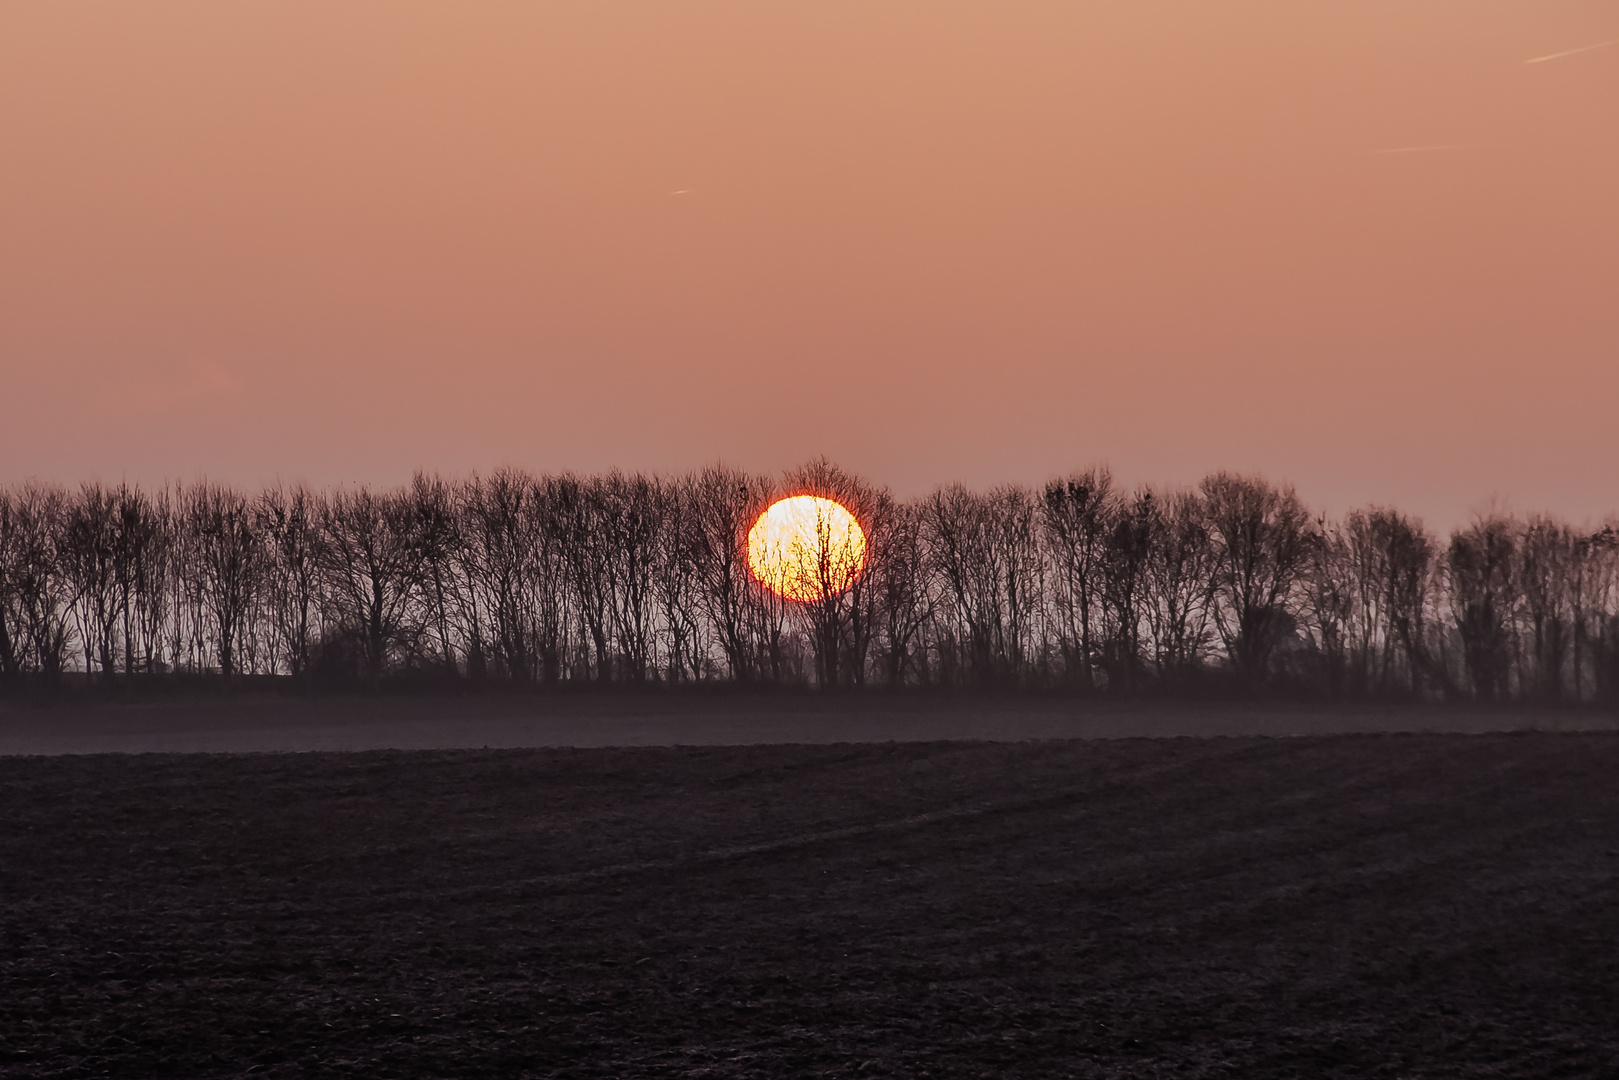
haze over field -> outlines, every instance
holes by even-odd
[[[1105,459],[1124,481],[1193,482],[1215,468],[1264,471],[1328,511],[1387,501],[1445,530],[1493,494],[1580,520],[1619,507],[1612,429],[1619,332],[1619,9],[1608,3],[1130,3],[484,3],[152,3],[10,3],[0,18],[0,481],[211,477],[251,487],[276,478],[401,483],[414,469],[683,470],[717,459],[771,473],[823,452],[907,497],[948,481],[1033,483]]]

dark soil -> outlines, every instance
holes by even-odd
[[[1619,736],[1539,734],[1176,740],[0,759],[0,1076],[480,1076],[1619,1077]]]

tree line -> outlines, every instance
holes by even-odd
[[[1291,488],[1223,471],[1186,490],[1123,489],[1100,467],[1032,487],[947,488],[904,501],[822,459],[773,479],[718,465],[687,475],[533,475],[512,468],[456,480],[420,474],[402,488],[273,486],[252,494],[209,481],[159,487],[19,483],[0,490],[0,680],[12,687],[83,681],[106,687],[189,677],[371,687],[427,679],[459,684],[687,683],[1064,688],[1106,694],[1276,689],[1345,698],[1619,701],[1619,537],[1613,524],[1581,529],[1547,516],[1485,515],[1441,538],[1396,509],[1368,506],[1336,520],[1312,513]],[[867,567],[848,590],[808,603],[787,602],[756,583],[747,567],[746,536],[757,515],[776,498],[803,492],[835,498],[855,514],[867,536]]]

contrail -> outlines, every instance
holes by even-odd
[[[1486,144],[1437,144],[1431,145],[1391,148],[1374,151],[1375,154],[1394,154],[1430,151],[1444,151],[1478,147]]]
[[[1535,64],[1558,59],[1581,53],[1619,44],[1619,38],[1599,43],[1551,54],[1530,59],[1523,61],[1524,64]]]
[[[672,196],[677,195],[681,195],[689,193],[691,189],[681,189],[668,193]]]

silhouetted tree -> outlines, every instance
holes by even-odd
[[[71,512],[69,495],[60,487],[30,482],[4,494],[5,521],[0,527],[0,580],[3,584],[3,602],[11,639],[11,660],[17,673],[34,675],[54,683],[66,666],[73,633],[69,618],[75,590],[66,546]]]
[[[1198,668],[1209,641],[1215,583],[1214,550],[1202,501],[1196,492],[1178,492],[1160,500],[1160,527],[1147,564],[1146,584],[1150,597],[1148,608],[1158,676],[1173,684],[1184,684]]]
[[[630,476],[616,470],[590,483],[598,509],[596,517],[601,534],[611,625],[616,644],[615,653],[623,679],[643,683],[655,674],[658,606],[655,579],[664,523],[658,482],[639,474]]]
[[[1435,547],[1420,524],[1383,507],[1352,510],[1341,524],[1321,522],[1303,585],[1308,618],[1305,625],[1327,666],[1329,692],[1351,694],[1412,692],[1420,689],[1420,674],[1431,667],[1426,645],[1427,610]]]
[[[1302,584],[1304,618],[1300,624],[1321,661],[1328,693],[1335,697],[1343,695],[1353,669],[1355,691],[1364,692],[1370,616],[1360,584],[1359,550],[1354,531],[1323,519],[1317,523],[1315,543],[1310,546],[1308,570]]]
[[[421,567],[414,530],[415,516],[408,496],[401,493],[377,493],[365,487],[335,492],[322,508],[321,564],[326,588],[340,624],[356,636],[366,677],[375,685],[388,670],[391,652],[412,654],[420,629],[411,619],[411,607],[419,592]]]
[[[1154,549],[1159,545],[1163,524],[1158,503],[1150,490],[1143,490],[1127,500],[1119,500],[1103,513],[1107,521],[1103,541],[1101,567],[1102,659],[1110,690],[1117,693],[1132,693],[1138,688],[1143,663],[1142,630],[1152,622],[1148,611],[1151,601],[1149,582]]]
[[[473,586],[483,598],[479,609],[488,623],[488,637],[499,668],[511,679],[526,683],[541,678],[553,683],[558,676],[559,660],[555,639],[560,618],[559,603],[552,593],[556,584],[542,579],[546,555],[554,546],[540,505],[543,495],[534,478],[512,469],[499,469],[485,481],[474,476],[465,489],[462,505],[467,550],[465,556]],[[550,632],[549,650],[542,663],[546,626]]]
[[[166,669],[170,663],[166,647],[168,626],[172,618],[176,601],[176,567],[177,537],[180,527],[171,490],[166,488],[147,500],[145,509],[146,527],[140,544],[132,554],[131,578],[134,592],[134,622],[142,650],[141,670],[150,678]]]
[[[785,602],[775,598],[754,579],[747,565],[747,534],[754,521],[772,501],[777,492],[771,481],[722,466],[705,468],[689,483],[690,513],[686,521],[688,550],[698,586],[701,602],[725,656],[732,678],[742,682],[780,675],[784,661],[781,638],[786,616]]]
[[[125,678],[132,677],[138,665],[146,673],[154,672],[160,661],[162,625],[169,609],[167,593],[171,578],[167,571],[172,552],[171,536],[173,524],[166,497],[158,503],[138,488],[122,483],[112,494],[118,519],[113,531],[113,569]]]
[[[222,676],[229,681],[239,670],[238,650],[254,608],[265,565],[264,552],[252,509],[244,495],[217,484],[203,481],[181,491],[181,510],[185,528],[191,542],[186,577],[194,591],[198,612],[212,634],[212,640]]]
[[[0,683],[15,684],[21,677],[25,633],[18,586],[25,572],[23,545],[14,498],[9,490],[0,490]]]
[[[1093,666],[1096,654],[1093,629],[1106,571],[1104,563],[1108,533],[1117,514],[1117,500],[1112,491],[1112,476],[1106,468],[1094,468],[1048,484],[1042,492],[1041,521],[1045,542],[1053,561],[1058,640],[1068,674],[1088,689],[1094,685]]]
[[[1572,528],[1543,516],[1532,517],[1522,532],[1518,565],[1520,590],[1528,638],[1531,692],[1549,700],[1560,700],[1565,693],[1564,675],[1572,645],[1577,568],[1577,542]]]
[[[804,618],[816,668],[816,680],[824,686],[863,681],[865,662],[875,625],[874,590],[866,572],[851,577],[841,555],[850,538],[838,532],[831,515],[821,515],[816,522],[818,561],[809,590],[816,598],[800,603],[798,609]],[[809,494],[832,500],[851,512],[868,543],[878,520],[888,508],[889,498],[823,457],[789,472],[784,479],[784,491],[790,495]],[[868,560],[878,553],[867,547]]]
[[[666,643],[664,650],[664,678],[671,683],[704,679],[711,673],[708,652],[709,625],[704,618],[694,542],[696,526],[693,515],[694,494],[689,478],[660,482],[655,492],[657,514],[661,522],[653,555],[652,580],[662,617]]]
[[[115,496],[98,484],[84,484],[70,504],[62,549],[68,575],[73,585],[73,610],[82,644],[86,671],[99,670],[103,682],[113,678],[118,654],[118,510]]]
[[[980,495],[957,485],[935,491],[923,504],[924,538],[931,571],[944,586],[940,612],[951,617],[950,637],[965,643],[965,652],[959,660],[972,680],[985,685],[1019,680],[1025,675],[1042,586],[1035,499],[1027,489],[1008,485]]]
[[[88,484],[73,493],[37,482],[0,489],[0,680],[52,679],[72,665],[97,684],[215,668],[227,679],[246,673],[350,672],[376,683],[391,672],[430,669],[443,678],[507,678],[519,682],[733,679],[742,682],[1035,684],[1054,679],[1124,694],[1151,683],[1182,688],[1195,681],[1217,644],[1242,686],[1301,676],[1327,695],[1395,694],[1619,700],[1619,541],[1613,524],[1579,530],[1550,517],[1487,517],[1454,532],[1443,549],[1421,523],[1382,506],[1352,511],[1339,522],[1312,519],[1292,491],[1253,477],[1214,474],[1195,492],[1117,494],[1105,469],[1079,473],[1034,492],[1014,486],[975,493],[955,484],[906,503],[820,459],[772,480],[721,467],[670,479],[620,473],[536,478],[510,469],[460,482],[420,474],[397,492],[340,491],[330,496],[278,485],[251,498],[214,483],[154,491]],[[747,564],[747,531],[779,494],[823,494],[851,509],[866,536],[867,567],[850,583],[829,557],[818,570],[823,590],[806,602],[787,601],[754,579]]]
[[[584,480],[570,474],[555,478],[551,483],[552,495],[563,533],[561,548],[564,555],[572,609],[589,644],[594,646],[594,673],[598,682],[610,679],[611,586],[608,549],[602,526],[605,509],[601,504],[600,492]]]
[[[1389,636],[1403,658],[1403,682],[1397,687],[1391,674],[1392,663],[1385,663],[1380,684],[1382,690],[1404,689],[1421,693],[1425,681],[1438,683],[1442,690],[1451,690],[1449,675],[1428,646],[1431,608],[1439,546],[1419,521],[1385,508],[1368,512],[1369,541],[1379,549],[1378,563],[1386,577],[1382,590],[1382,612]]]
[[[1598,699],[1619,704],[1619,524],[1611,521],[1589,536],[1587,547],[1588,570],[1586,615],[1582,621],[1587,627],[1579,640],[1589,643],[1594,693]]]
[[[910,677],[924,678],[926,673],[918,668],[918,657],[924,650],[923,631],[934,615],[934,603],[923,546],[923,514],[917,506],[897,502],[875,520],[868,536],[870,563],[867,586],[879,614],[877,644],[885,680],[890,687],[899,687]]]
[[[1593,663],[1600,669],[1603,657],[1592,647],[1603,640],[1603,621],[1611,613],[1619,613],[1619,538],[1612,527],[1576,536],[1572,552],[1573,560],[1569,583],[1572,632],[1572,669],[1573,691],[1576,700],[1584,700],[1586,684],[1585,674],[1587,665]],[[1593,690],[1600,682],[1599,676],[1593,671]]]
[[[275,646],[288,674],[302,678],[309,670],[313,645],[320,626],[321,588],[320,576],[322,499],[301,485],[285,486],[278,484],[262,492],[254,504],[257,531],[263,539],[265,554],[264,592]]]
[[[1215,622],[1236,673],[1246,687],[1256,687],[1265,676],[1273,651],[1292,626],[1295,585],[1307,568],[1313,538],[1309,514],[1291,488],[1275,488],[1262,479],[1220,472],[1209,477],[1200,484],[1214,550]]]
[[[1467,678],[1475,694],[1486,699],[1504,698],[1510,694],[1514,651],[1514,610],[1518,598],[1517,551],[1519,528],[1515,522],[1500,516],[1490,516],[1452,534],[1447,559],[1451,600]]]
[[[455,675],[459,666],[458,651],[476,638],[475,612],[468,609],[472,598],[463,590],[461,520],[450,484],[439,477],[417,472],[405,494],[410,517],[407,533],[414,567],[410,575],[418,584],[419,620],[422,631],[420,642],[427,665],[442,674]]]
[[[848,632],[842,643],[843,654],[840,669],[846,682],[861,686],[866,685],[878,642],[889,622],[884,606],[884,591],[874,569],[878,561],[894,553],[892,520],[897,516],[899,504],[890,491],[861,482],[849,495],[851,508],[861,522],[866,538],[866,565],[850,586]]]

